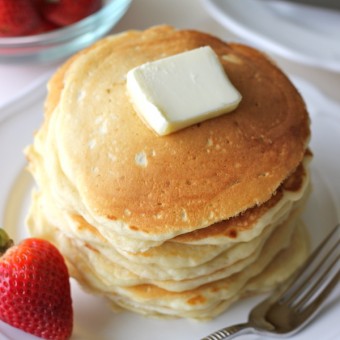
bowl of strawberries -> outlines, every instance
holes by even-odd
[[[96,41],[110,31],[126,12],[132,0],[14,0],[0,0],[0,63],[47,62],[53,62],[65,58]]]

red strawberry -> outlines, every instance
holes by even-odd
[[[68,339],[72,333],[73,321],[73,314],[70,288],[69,275],[63,258],[59,251],[48,241],[32,238],[26,239],[17,246],[12,246],[4,230],[0,228],[0,254],[4,253],[0,259],[0,319],[7,323],[28,333],[47,339]]]
[[[38,10],[40,8],[41,6],[46,0],[31,0]]]
[[[35,28],[40,22],[40,17],[36,11],[33,3],[29,0],[0,0],[0,36],[5,37],[18,36],[25,35]]]
[[[44,18],[58,25],[62,26],[66,26],[74,23],[90,15],[100,9],[102,2],[101,0],[45,0],[41,7],[41,12]]]
[[[34,29],[30,31],[27,35],[33,35],[45,33],[49,32],[57,29],[61,27],[59,26],[58,26],[46,20],[42,19],[40,24]]]

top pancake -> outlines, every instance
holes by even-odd
[[[40,141],[52,134],[62,170],[79,194],[80,199],[92,216],[102,219],[107,224],[119,222],[131,232],[157,236],[163,234],[176,235],[198,229],[229,218],[268,200],[282,183],[297,167],[303,158],[309,138],[309,121],[305,106],[299,94],[284,74],[262,54],[252,48],[237,44],[228,44],[210,35],[195,31],[177,30],[167,26],[160,26],[142,32],[132,31],[116,36],[106,38],[68,61],[51,80],[49,86],[49,95],[46,102],[46,121],[40,133]],[[146,126],[136,114],[129,100],[126,89],[126,74],[132,68],[147,62],[206,45],[211,46],[219,57],[228,76],[243,98],[238,108],[231,113],[200,123],[167,136],[159,137]]]

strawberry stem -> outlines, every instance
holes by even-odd
[[[7,234],[4,229],[0,228],[0,256],[4,254],[8,248],[10,248],[14,244],[13,240],[11,240]]]

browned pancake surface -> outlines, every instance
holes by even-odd
[[[309,121],[305,106],[299,94],[284,74],[262,54],[249,47],[236,44],[228,44],[212,36],[194,31],[180,31],[164,26],[141,32],[129,32],[114,38],[107,38],[74,58],[60,70],[50,83],[50,94],[47,101],[48,115],[58,106],[58,126],[45,126],[46,129],[58,129],[57,145],[61,163],[67,177],[73,180],[82,200],[93,215],[126,222],[132,230],[141,231],[151,235],[189,232],[229,218],[268,200],[287,177],[295,170],[302,159],[309,139]],[[234,112],[195,125],[168,136],[160,137],[147,128],[134,111],[126,92],[126,73],[132,68],[143,63],[206,45],[211,46],[218,55],[229,77],[243,98],[239,106]],[[105,121],[105,133],[100,133],[102,127]],[[143,160],[142,165],[137,161],[141,156]]]
[[[281,200],[284,194],[288,192],[293,193],[302,190],[303,182],[306,175],[306,171],[301,163],[297,168],[280,186],[272,197],[261,205],[252,207],[248,209],[244,212],[227,220],[220,221],[205,228],[199,229],[186,234],[182,234],[174,238],[172,241],[183,243],[189,243],[203,240],[207,237],[224,238],[237,239],[239,234],[245,231],[253,229],[257,222]],[[310,158],[312,155],[308,149],[306,157]]]

